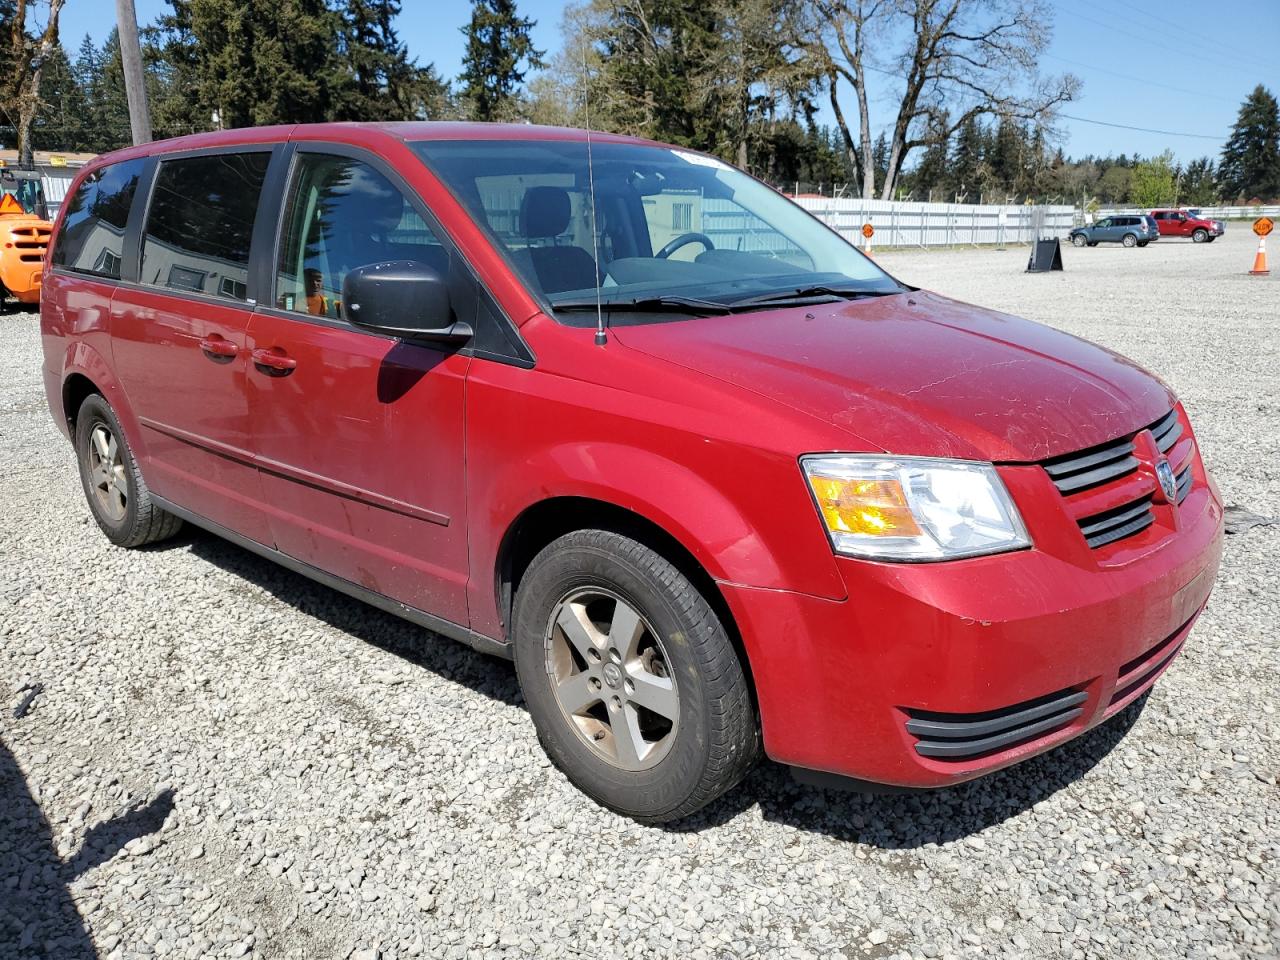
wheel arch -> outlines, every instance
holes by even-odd
[[[551,497],[531,504],[513,520],[500,541],[496,560],[495,585],[497,608],[509,638],[516,593],[521,579],[536,555],[546,546],[567,533],[585,529],[603,529],[629,536],[653,550],[670,562],[698,589],[724,625],[742,666],[751,694],[753,708],[759,716],[755,682],[746,648],[735,618],[715,578],[681,540],[652,519],[618,504],[586,496],[567,495]]]
[[[94,394],[104,395],[102,391],[90,377],[78,371],[69,374],[62,383],[62,413],[70,435],[74,436],[76,422],[80,408],[88,397]]]

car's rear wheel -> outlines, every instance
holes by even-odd
[[[1099,241],[1092,241],[1088,242],[1087,246],[1092,248],[1097,246]]]
[[[521,580],[516,597],[513,640],[518,678],[540,739],[551,758],[581,790],[605,806],[644,822],[665,822],[689,815],[736,785],[758,758],[760,737],[747,679],[727,630],[704,596],[677,567],[638,540],[606,530],[581,530],[561,537],[538,553]]]
[[[1084,235],[1079,234],[1072,236],[1071,241],[1074,246],[1078,248],[1082,248],[1086,246],[1087,241]]]
[[[80,476],[87,501],[96,522],[112,543],[124,547],[136,547],[170,538],[180,530],[183,521],[155,505],[113,410],[101,395],[93,394],[85,400],[78,411],[75,434]]]
[[[1202,243],[1206,241],[1209,237],[1208,232],[1202,228],[1197,228],[1192,235],[1193,242]]]
[[[1123,246],[1131,248],[1136,246],[1138,242],[1137,236],[1132,233],[1126,233],[1122,239]]]

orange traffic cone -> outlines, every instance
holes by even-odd
[[[1270,272],[1267,266],[1265,242],[1265,237],[1260,237],[1253,268],[1250,272],[1251,275],[1269,275]]]

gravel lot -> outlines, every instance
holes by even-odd
[[[1265,957],[1280,951],[1278,677],[1280,670],[1280,525],[1229,536],[1220,583],[1183,656],[1146,702],[1060,751],[963,788],[913,797],[871,797],[801,788],[768,763],[706,813],[676,829],[645,828],[593,806],[548,765],[522,707],[511,667],[434,637],[201,533],[155,549],[133,553],[109,547],[83,505],[70,449],[53,428],[41,390],[36,316],[9,313],[0,325],[0,659],[0,957],[750,957]],[[1280,276],[1249,278],[1253,235],[1234,222],[1225,238],[1205,247],[1167,239],[1144,249],[1065,249],[1066,273],[1024,275],[1026,249],[884,253],[881,261],[905,280],[1045,322],[1113,347],[1161,373],[1186,401],[1227,502],[1280,517]],[[33,683],[44,687],[22,719],[13,714]]]

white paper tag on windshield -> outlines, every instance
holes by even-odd
[[[721,161],[712,157],[694,153],[673,149],[671,152],[685,161],[695,165],[708,167],[726,170],[731,169],[728,165]]]

